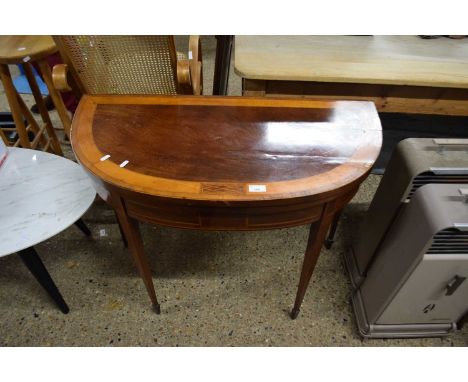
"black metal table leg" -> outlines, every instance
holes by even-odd
[[[215,69],[213,85],[213,95],[227,95],[228,82],[232,48],[232,45],[234,36],[230,35],[220,35],[216,36],[217,41],[215,63]]]
[[[74,224],[87,236],[91,236],[91,232],[82,219],[80,217]]]
[[[63,313],[65,314],[69,312],[69,308],[60,293],[58,289],[34,248],[32,247],[19,251],[19,255],[26,266],[36,279],[42,286],[52,298]]]

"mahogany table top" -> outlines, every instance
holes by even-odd
[[[84,96],[73,120],[71,139],[77,159],[93,174],[109,184],[144,194],[182,199],[224,201],[248,201],[282,199],[323,194],[362,180],[368,173],[379,153],[382,139],[380,122],[374,104],[370,102],[344,101],[334,102],[310,100],[236,97],[126,96]]]

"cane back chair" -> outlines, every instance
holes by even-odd
[[[54,67],[53,73],[54,83],[57,89],[64,91],[73,90],[78,97],[84,94],[152,94],[186,94],[201,95],[203,82],[201,46],[199,36],[190,36],[188,57],[176,51],[175,44],[173,36],[94,36],[74,35],[72,36],[55,36],[54,39],[65,63]]]

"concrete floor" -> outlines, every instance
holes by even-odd
[[[93,239],[86,239],[74,225],[52,239],[40,244],[36,248],[71,309],[69,315],[62,315],[15,255],[0,258],[0,346],[385,346],[466,346],[468,342],[468,329],[440,338],[395,340],[360,340],[349,300],[351,287],[342,262],[342,255],[349,247],[350,240],[380,181],[380,176],[370,176],[345,211],[337,235],[337,240],[332,250],[323,249],[298,319],[292,322],[287,314],[293,303],[309,227],[259,232],[234,233],[228,232],[210,233],[159,227],[142,224],[144,243],[153,270],[155,287],[162,309],[161,315],[154,314],[144,287],[128,252],[123,246],[113,212],[98,199],[84,217],[93,233]],[[207,36],[203,40],[205,72],[205,94],[211,94],[215,39]],[[240,79],[231,72],[229,95],[241,95]],[[3,91],[0,95],[0,110],[8,110]],[[178,38],[178,45],[186,43],[183,38]],[[73,158],[69,148],[66,156]]]

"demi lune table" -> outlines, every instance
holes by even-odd
[[[54,301],[63,313],[68,313],[69,309],[33,246],[54,236],[74,224],[87,235],[91,234],[81,218],[94,200],[96,193],[82,168],[72,161],[59,156],[35,150],[16,148],[9,148],[7,157],[0,169],[0,257],[17,252],[29,270]]]
[[[139,221],[168,226],[200,230],[264,230],[311,224],[297,295],[291,317],[296,318],[333,216],[344,207],[356,193],[360,184],[368,175],[381,147],[381,125],[374,105],[369,102],[324,102],[309,100],[271,99],[235,97],[86,96],[81,101],[73,120],[71,140],[76,157],[89,174],[99,195],[115,209],[122,230],[156,312],[160,311],[139,230]]]

